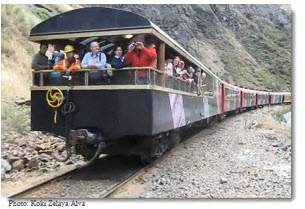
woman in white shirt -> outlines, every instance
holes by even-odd
[[[169,76],[173,76],[173,67],[174,67],[172,63],[172,59],[167,59],[165,65],[165,74]]]

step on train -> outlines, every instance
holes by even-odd
[[[123,10],[101,7],[90,7],[69,11],[52,17],[40,23],[31,30],[29,38],[32,42],[62,43],[69,44],[79,49],[79,54],[88,51],[88,45],[92,40],[100,43],[100,48],[107,56],[111,56],[111,48],[118,43],[127,47],[131,38],[140,34],[148,38],[154,42],[158,57],[156,67],[125,67],[121,69],[115,69],[108,65],[103,69],[82,69],[68,76],[63,75],[60,83],[53,84],[49,78],[53,70],[41,70],[33,71],[33,79],[31,89],[31,130],[47,132],[63,137],[66,142],[66,153],[58,153],[57,160],[67,160],[71,154],[72,146],[75,153],[83,155],[89,165],[101,154],[137,155],[144,162],[149,162],[175,146],[180,142],[180,136],[183,131],[194,126],[205,126],[218,120],[229,114],[235,114],[250,109],[271,105],[291,103],[291,93],[253,90],[232,85],[219,78],[203,64],[189,53],[157,26],[142,16]],[[190,83],[164,73],[165,60],[168,53],[181,57],[187,65],[200,70],[206,74],[203,85]],[[101,80],[92,79],[90,74],[97,71],[102,71],[106,75]],[[146,74],[146,82],[138,83],[139,72]]]

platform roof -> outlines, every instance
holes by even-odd
[[[65,34],[91,32],[101,31],[118,30],[136,29],[145,28],[151,28],[151,22],[143,16],[130,12],[122,10],[103,7],[88,7],[86,8],[76,9],[57,15],[46,20],[42,22],[33,28],[30,33],[30,37],[35,36],[48,35],[61,34]]]

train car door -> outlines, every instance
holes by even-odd
[[[241,91],[240,96],[240,108],[243,108],[243,91],[241,89],[240,93]]]
[[[221,93],[222,91],[221,100],[221,110],[223,114],[225,110],[225,87],[224,83],[221,83]]]
[[[255,95],[256,101],[255,102],[257,108],[259,104],[259,94],[257,93]]]

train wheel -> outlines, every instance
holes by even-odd
[[[178,145],[179,144],[181,140],[180,135],[178,131],[171,131],[169,135],[169,139],[168,148],[171,149]]]
[[[145,153],[142,154],[138,156],[139,158],[139,160],[142,165],[146,165],[149,164],[159,157],[165,152],[161,150],[163,149],[157,148],[153,148],[155,149],[150,150]]]
[[[154,160],[160,157],[164,154],[167,149],[164,138],[155,138],[153,139],[152,140],[150,146],[146,148],[146,151],[139,155],[139,159],[141,164],[146,165],[150,163]]]
[[[150,155],[144,154],[139,156],[138,155],[139,162],[143,165],[147,165],[151,163],[154,159],[149,156]]]
[[[97,150],[92,147],[87,146],[89,145],[83,144],[76,144],[75,147],[75,153],[78,154],[79,154],[83,156],[85,161],[89,161],[94,155],[96,151]]]
[[[165,151],[165,145],[164,147],[163,143],[159,143],[157,144],[151,148],[150,152],[150,156],[153,158],[158,158],[162,156]]]

